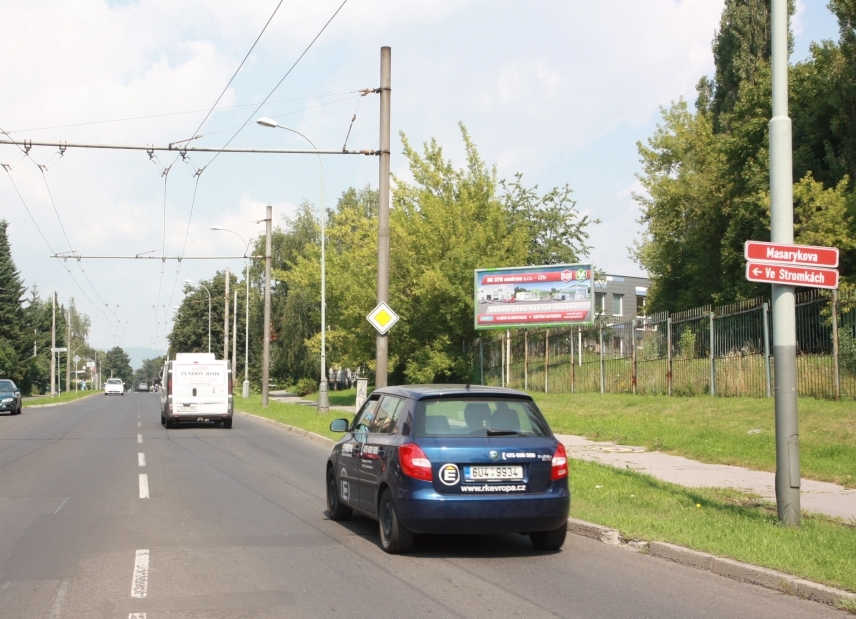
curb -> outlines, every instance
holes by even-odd
[[[336,441],[312,432],[274,420],[250,413],[238,410],[233,411],[248,417],[252,417],[284,428],[300,436],[303,436],[311,440],[329,445],[333,445]]]
[[[80,401],[95,395],[100,395],[100,390],[99,392],[80,397],[75,399],[62,402],[45,404],[29,405],[22,405],[22,409],[31,409],[51,407],[61,406],[67,404]]]
[[[788,574],[664,542],[654,541],[649,543],[636,540],[625,540],[617,530],[573,518],[568,518],[568,532],[612,545],[625,546],[640,552],[646,552],[654,557],[672,561],[692,568],[711,572],[718,575],[835,607],[856,604],[856,594],[810,581]]]
[[[624,547],[640,552],[646,552],[654,557],[672,561],[688,567],[710,572],[728,578],[835,607],[856,604],[856,594],[799,578],[792,575],[664,542],[646,542],[638,540],[626,540],[618,530],[575,518],[567,518],[567,532],[615,546]],[[242,411],[234,411],[281,427],[300,436],[329,445],[335,444],[334,440],[294,426]]]

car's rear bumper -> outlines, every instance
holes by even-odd
[[[427,487],[395,493],[395,503],[402,522],[406,528],[416,533],[457,534],[471,534],[524,533],[555,530],[566,524],[569,513],[571,497],[566,484],[554,483],[552,489],[544,493],[489,495],[447,495],[438,493],[426,482]]]

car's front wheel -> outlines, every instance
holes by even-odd
[[[381,545],[384,551],[391,554],[406,553],[412,549],[415,541],[415,534],[404,527],[397,514],[391,492],[387,488],[383,493],[379,505],[379,526]]]
[[[567,524],[553,531],[549,531],[530,533],[530,540],[534,547],[539,550],[552,551],[560,549],[564,543],[567,533]]]
[[[341,502],[338,491],[338,484],[332,467],[327,470],[327,508],[330,519],[334,521],[347,520],[351,518],[353,513],[352,509],[346,506]]]

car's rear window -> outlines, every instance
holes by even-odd
[[[524,400],[484,397],[482,398],[447,398],[432,400],[422,400],[417,403],[415,421],[415,433],[417,437],[462,437],[523,436],[546,437],[552,435],[548,425],[532,402]]]

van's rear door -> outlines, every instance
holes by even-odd
[[[175,361],[173,372],[173,394],[174,412],[179,415],[191,417],[196,416],[203,417],[210,415],[223,415],[228,413],[228,373],[227,362],[223,361],[202,362],[182,361]]]

